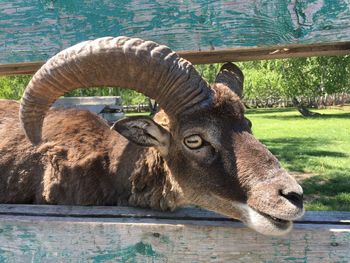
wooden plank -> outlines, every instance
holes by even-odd
[[[0,76],[22,75],[30,75],[35,73],[45,62],[43,61],[39,61],[35,62],[16,63],[12,64],[0,64]]]
[[[241,47],[282,46],[290,44],[311,45],[316,44],[346,42],[350,41],[350,11],[347,0],[314,0],[294,1],[274,0],[270,1],[262,0],[207,1],[203,0],[173,1],[140,0],[124,1],[104,0],[99,1],[81,0],[74,1],[62,0],[51,1],[21,0],[2,0],[0,4],[0,64],[44,61],[64,48],[85,40],[105,36],[116,36],[123,35],[139,37],[155,41],[169,46],[176,51],[217,51]]]
[[[194,208],[182,208],[172,212],[162,212],[153,210],[130,207],[91,206],[73,206],[51,205],[22,205],[0,204],[0,215],[21,216],[36,216],[65,217],[98,218],[129,218],[152,219],[165,219],[188,220],[198,220],[230,222],[234,222],[234,220],[216,213],[204,209]],[[305,214],[298,222],[303,224],[307,223],[347,225],[350,225],[350,212],[330,211],[307,211]]]
[[[328,56],[345,55],[350,54],[350,42],[343,42],[341,43],[334,43],[303,45],[293,45],[271,46],[251,48],[244,48],[228,49],[213,51],[203,51],[199,52],[191,51],[187,51],[179,52],[181,56],[192,62],[194,64],[203,64],[223,62],[233,62],[255,60],[259,60],[278,59],[300,57],[323,56]]]
[[[324,56],[346,55],[350,53],[350,40],[349,42],[303,45],[294,45],[272,46],[249,48],[241,48],[205,51],[179,51],[178,54],[182,57],[188,60],[194,64],[202,64],[226,62],[232,62],[267,59],[277,59],[297,57]],[[26,74],[33,74],[44,64],[43,60],[38,62],[24,63],[6,64],[0,65],[0,76]]]
[[[350,262],[350,225],[316,224],[297,224],[291,233],[283,237],[266,237],[252,231],[235,222],[200,221],[176,219],[100,218],[41,217],[2,215],[0,222],[0,262],[180,262],[235,262]]]

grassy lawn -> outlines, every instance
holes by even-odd
[[[127,117],[134,116],[150,116],[150,112],[139,112],[141,113],[137,112],[129,112],[125,113],[126,118]]]
[[[342,210],[350,211],[350,106],[345,107],[321,110],[317,110],[323,116],[312,118],[304,118],[294,109],[260,109],[247,111],[247,117],[252,121],[254,135],[268,147],[279,159],[284,167],[297,177],[303,186],[305,197],[306,209],[311,210]]]

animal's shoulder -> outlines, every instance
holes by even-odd
[[[96,136],[100,135],[105,132],[109,131],[109,127],[107,123],[101,118],[95,114],[90,112],[86,110],[74,109],[51,109],[48,113],[44,120],[44,125],[43,130],[44,136],[51,136],[59,134],[65,135],[66,138],[68,134],[69,135],[74,136],[74,134],[79,134],[80,136],[84,134],[88,135],[89,134]]]
[[[70,109],[51,109],[48,113],[44,120],[43,133],[43,141],[53,142],[56,145],[64,146],[82,152],[95,151],[102,148],[107,148],[109,140],[114,140],[117,132],[111,131],[107,123],[100,117],[86,110]]]

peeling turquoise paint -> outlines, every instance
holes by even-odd
[[[283,262],[303,263],[307,263],[308,261],[308,255],[310,251],[311,251],[309,247],[310,237],[307,233],[302,238],[303,241],[304,239],[304,250],[302,255],[295,255],[293,247],[293,243],[290,239],[272,238],[273,242],[272,241],[272,246],[274,250],[274,256],[277,258],[283,258]],[[266,262],[271,262],[269,261],[263,261]]]
[[[98,263],[113,260],[116,262],[125,262],[136,263],[136,257],[141,255],[142,256],[149,259],[155,259],[153,260],[165,258],[154,250],[151,244],[145,243],[141,241],[134,245],[123,248],[119,250],[113,251],[105,251],[98,255],[91,258],[94,263]]]
[[[165,235],[161,235],[160,237],[160,241],[163,243],[168,244],[172,243],[169,237]]]
[[[5,251],[4,250],[0,248],[0,262],[6,262],[7,258],[8,258],[6,255]]]
[[[302,1],[288,0],[223,0],[215,1],[193,0],[180,1],[136,0],[103,0],[99,1],[83,0],[72,1],[66,0],[44,1],[28,0],[1,0],[0,5],[0,64],[30,61],[45,60],[64,48],[85,40],[105,36],[113,36],[124,35],[140,37],[168,45],[175,50],[202,50],[219,49],[242,46],[247,47],[255,46],[297,43],[312,43],[350,41],[350,11],[347,0],[306,0]]]
[[[30,232],[25,231],[18,235],[19,238],[34,238],[36,237],[35,234]]]
[[[240,228],[193,225],[186,227],[180,227],[176,224],[170,226],[165,224],[155,225],[132,223],[126,224],[108,222],[104,223],[89,222],[85,221],[41,221],[25,220],[21,217],[21,220],[0,220],[0,262],[97,262],[170,262],[183,256],[190,258],[194,263],[204,259],[208,261],[219,262],[223,261],[230,262],[263,262],[267,263],[278,262],[296,263],[307,262],[336,262],[341,263],[350,262],[350,232],[345,230],[332,231],[332,226],[325,228],[315,228],[302,230],[298,229],[293,230],[288,236],[279,238],[265,237]],[[195,258],[197,252],[201,257]],[[349,229],[349,225],[341,227]],[[228,238],[224,238],[227,234]]]

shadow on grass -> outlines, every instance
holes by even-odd
[[[317,150],[316,148],[320,145],[326,145],[331,143],[324,139],[310,138],[304,138],[290,137],[288,138],[281,138],[266,140],[261,140],[278,159],[283,162],[287,164],[287,168],[291,171],[301,172],[305,172],[305,169],[311,166],[309,162],[311,157],[321,157],[328,156],[332,157],[343,158],[348,157],[348,155],[344,153],[335,151],[325,150]]]
[[[346,211],[350,211],[350,184],[349,171],[344,169],[335,169],[329,168],[332,169],[331,175],[330,175],[325,178],[324,176],[316,176],[306,179],[301,182],[307,202],[306,201],[307,206],[313,210],[331,210]]]
[[[325,119],[323,120],[332,119],[350,119],[350,112],[342,113],[341,111],[340,113],[332,114],[328,114],[326,113],[321,115],[317,115],[312,117],[305,117],[300,114],[298,115],[287,116],[275,115],[274,114],[270,115],[265,115],[259,116],[260,118],[278,120],[296,120],[301,119],[316,120],[320,120]]]
[[[350,211],[350,171],[345,168],[333,166],[330,163],[322,164],[322,168],[326,171],[320,175],[316,175],[305,179],[301,181],[306,197],[308,208],[319,210],[339,210]],[[317,146],[322,145],[331,145],[331,141],[322,140],[315,138],[277,138],[279,139],[261,140],[269,149],[273,153],[277,156],[279,160],[285,163],[285,167],[290,171],[303,173],[306,171],[310,172],[310,167],[319,165],[315,159],[315,157],[328,157],[345,158],[349,156],[341,152],[326,150],[317,150]]]
[[[273,113],[290,112],[297,112],[297,109],[292,107],[288,108],[268,108],[252,109],[248,109],[247,108],[246,113],[251,114],[264,114]]]

